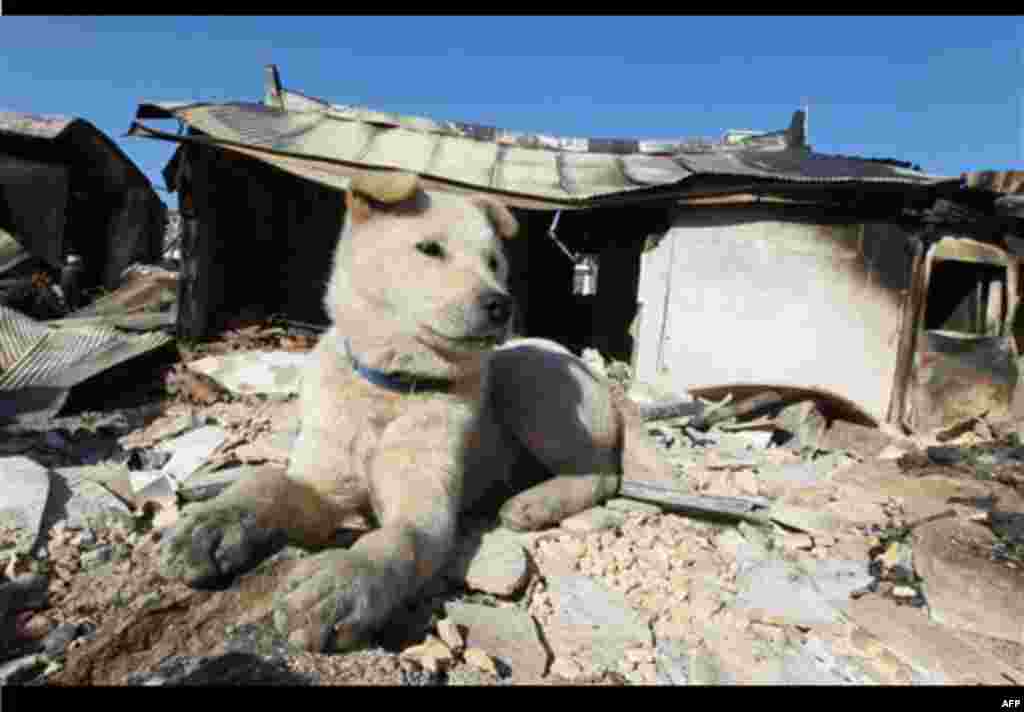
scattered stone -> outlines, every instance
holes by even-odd
[[[114,547],[110,545],[105,545],[84,553],[81,555],[81,563],[84,568],[92,568],[101,564],[111,561],[114,554]]]
[[[826,642],[814,635],[810,635],[804,643],[788,650],[782,661],[779,678],[776,684],[801,685],[833,685],[872,684],[876,682],[852,656],[838,656],[833,653]]]
[[[161,448],[172,452],[172,456],[163,469],[163,473],[171,477],[180,483],[186,480],[207,461],[217,448],[225,442],[228,434],[224,429],[217,426],[204,426],[172,440],[161,444]]]
[[[826,430],[827,422],[813,401],[803,401],[784,407],[776,417],[776,425],[792,435],[791,439],[784,444],[792,449],[818,449]]]
[[[450,580],[462,583],[468,588],[500,596],[512,596],[522,589],[529,576],[529,568],[524,548],[513,535],[502,529],[498,529],[479,536],[469,536],[459,542],[459,548],[445,575]]]
[[[454,661],[451,649],[440,640],[430,635],[425,642],[405,649],[401,652],[401,657],[415,660],[422,665],[424,669],[433,674],[437,674],[448,669]]]
[[[841,619],[839,610],[827,600],[807,575],[791,564],[778,559],[770,559],[757,563],[737,576],[738,594],[734,604],[737,610],[746,611],[750,619],[768,623],[802,624],[810,626],[835,623]]]
[[[543,632],[549,646],[556,657],[578,657],[581,650],[599,667],[615,670],[628,648],[653,645],[652,637],[648,622],[636,613],[624,595],[588,577],[575,575],[555,575],[547,577],[548,591],[554,602],[554,616],[546,623]]]
[[[784,532],[780,538],[782,547],[784,551],[798,551],[796,550],[810,551],[814,546],[814,542],[809,535],[801,532]]]
[[[722,669],[721,663],[713,653],[704,649],[699,649],[690,657],[689,676],[690,684],[697,685],[718,685],[735,684],[735,678],[728,672]]]
[[[847,613],[852,620],[874,638],[869,654],[876,659],[891,655],[911,668],[917,675],[917,679],[927,684],[992,685],[1005,685],[1021,675],[1017,671],[960,638],[949,628],[932,622],[912,607],[896,605],[893,601],[879,597],[863,597],[851,603]]]
[[[814,535],[819,534],[833,534],[839,531],[843,522],[836,516],[828,512],[778,503],[774,503],[769,511],[769,517],[774,521],[785,526]]]
[[[584,674],[583,668],[574,659],[567,657],[555,657],[550,668],[550,675],[557,676],[569,680],[576,680],[582,677]]]
[[[130,510],[123,500],[102,483],[92,478],[99,469],[95,466],[57,468],[52,474],[51,485],[51,495],[44,520],[44,529],[50,527],[58,521],[65,521],[68,527],[85,529],[93,522],[113,513],[129,516]]]
[[[856,424],[836,419],[826,433],[820,444],[822,449],[833,450],[846,450],[854,453],[862,458],[869,459],[874,458],[882,452],[892,443],[892,438],[880,429]]]
[[[444,607],[447,617],[466,631],[466,648],[478,648],[507,665],[514,675],[530,679],[538,679],[543,676],[548,666],[549,654],[540,640],[534,619],[522,610],[510,607],[495,607],[449,601]]]
[[[450,649],[453,653],[457,655],[461,653],[466,645],[463,637],[456,624],[446,619],[443,619],[437,622],[436,629],[439,637]]]
[[[123,684],[133,686],[209,686],[232,685],[317,685],[317,678],[296,673],[290,670],[282,659],[265,659],[254,655],[237,652],[229,652],[220,655],[196,657],[186,656],[173,656],[161,662],[153,671],[131,674]]]
[[[465,663],[476,669],[489,674],[494,677],[499,677],[499,672],[494,661],[488,653],[479,648],[466,648],[462,656]]]
[[[670,639],[660,639],[656,645],[657,681],[663,684],[676,685],[688,685],[690,680],[690,655],[681,641]]]
[[[757,476],[750,470],[741,470],[734,473],[734,482],[741,495],[753,496],[757,496],[760,490]]]
[[[757,469],[759,479],[766,494],[773,495],[779,495],[790,489],[795,489],[812,485],[825,478],[812,463],[804,462],[796,463],[762,464]]]
[[[298,394],[302,372],[308,358],[306,353],[279,351],[265,352],[257,351],[245,351],[208,357],[188,363],[188,368],[208,376],[233,393],[240,395],[260,394],[285,398]]]
[[[626,521],[623,512],[603,507],[595,507],[579,513],[562,521],[561,526],[564,530],[580,533],[585,533],[618,528]]]
[[[924,582],[923,586],[928,602],[931,619],[936,622],[957,629],[1024,644],[1024,581],[1018,572],[1007,568],[987,555],[998,541],[988,528],[974,523],[945,519],[918,526],[913,530],[914,565]]]
[[[913,549],[908,542],[896,540],[889,542],[884,552],[875,559],[880,564],[879,578],[894,582],[913,582],[915,578],[913,558]]]
[[[0,497],[0,526],[9,527],[15,530],[15,550],[27,553],[34,550],[38,544],[45,510],[51,487],[49,471],[32,460],[23,456],[0,458],[0,482],[4,483]]]
[[[613,498],[605,502],[604,505],[607,509],[629,513],[637,513],[651,515],[662,514],[662,509],[658,506],[654,504],[625,498]]]

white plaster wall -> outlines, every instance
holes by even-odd
[[[723,219],[719,213],[712,225],[706,217],[688,216],[679,219],[656,248],[643,255],[638,293],[643,305],[639,327],[637,374],[641,380],[664,383],[680,392],[692,387],[745,382],[824,388],[849,398],[880,420],[885,418],[895,366],[900,320],[900,293],[893,289],[893,271],[902,278],[902,233],[886,226],[851,225],[829,226],[773,220]],[[881,270],[877,260],[889,260]],[[889,286],[881,285],[883,271]]]

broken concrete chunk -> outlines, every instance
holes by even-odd
[[[52,474],[51,485],[52,491],[43,527],[47,529],[58,521],[64,520],[69,527],[83,528],[88,526],[91,522],[112,512],[125,515],[130,515],[130,509],[121,498],[114,493],[103,483],[92,478],[98,471],[105,473],[109,470],[101,466],[83,466],[77,467],[57,468]]]
[[[737,577],[738,594],[734,604],[736,609],[746,611],[751,619],[769,623],[804,625],[810,626],[835,623],[841,620],[840,612],[815,585],[810,578],[796,567],[780,559],[770,559],[757,563],[741,572]]]
[[[530,615],[518,608],[494,607],[456,602],[447,602],[445,606],[445,613],[450,620],[466,630],[466,644],[468,648],[479,648],[492,657],[506,664],[514,676],[529,679],[537,679],[543,676],[548,666],[549,654],[538,636],[536,624]]]
[[[600,668],[614,671],[628,648],[653,645],[652,636],[648,623],[635,612],[623,594],[607,587],[601,583],[588,577],[575,575],[552,575],[547,577],[548,591],[555,602],[555,617],[544,626],[544,634],[549,646],[556,657],[578,657],[584,655]]]
[[[189,368],[212,378],[224,387],[236,394],[243,395],[260,394],[270,396],[287,397],[298,394],[302,371],[307,362],[308,354],[282,351],[266,352],[249,351],[203,358],[188,364]]]
[[[227,432],[222,428],[215,426],[204,426],[179,437],[161,444],[160,449],[172,452],[172,456],[161,472],[182,483],[199,469],[227,438]]]
[[[37,544],[50,491],[50,471],[28,458],[22,456],[0,458],[0,526],[15,528],[16,550],[28,553]]]
[[[522,588],[530,574],[525,550],[512,534],[499,529],[476,537],[468,537],[460,542],[459,549],[445,574],[448,579],[462,583],[468,588],[502,596],[512,596]]]

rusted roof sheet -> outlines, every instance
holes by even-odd
[[[994,192],[1008,194],[1024,194],[1024,171],[1010,170],[998,171],[991,170],[987,171],[976,171],[963,174],[962,179],[966,187],[987,190]]]
[[[1001,171],[993,171],[977,171],[963,174],[962,179],[963,183],[967,188],[987,191],[1003,194],[993,202],[997,211],[1003,214],[1024,218],[1024,171],[1007,170]]]
[[[207,142],[249,154],[289,172],[333,187],[344,188],[355,169],[399,169],[418,173],[427,180],[452,188],[497,193],[513,204],[535,203],[546,207],[580,207],[596,205],[611,197],[633,200],[649,194],[664,196],[702,177],[737,177],[745,180],[808,183],[868,182],[898,185],[931,185],[958,179],[924,174],[892,163],[822,155],[811,152],[805,144],[804,112],[796,112],[788,129],[766,133],[732,132],[718,141],[695,139],[648,141],[633,139],[593,139],[520,133],[483,125],[392,114],[361,107],[334,104],[279,87],[275,69],[268,84],[264,103],[235,102],[219,104],[144,103],[138,109],[137,118],[175,118],[204,134]],[[196,139],[163,132],[135,123],[130,134],[184,142]]]

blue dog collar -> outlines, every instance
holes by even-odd
[[[378,370],[370,368],[360,363],[352,353],[347,337],[345,343],[346,354],[352,364],[355,371],[367,381],[377,386],[391,391],[408,394],[416,392],[446,392],[450,390],[453,384],[452,380],[436,378],[421,378],[411,374],[391,374]]]

